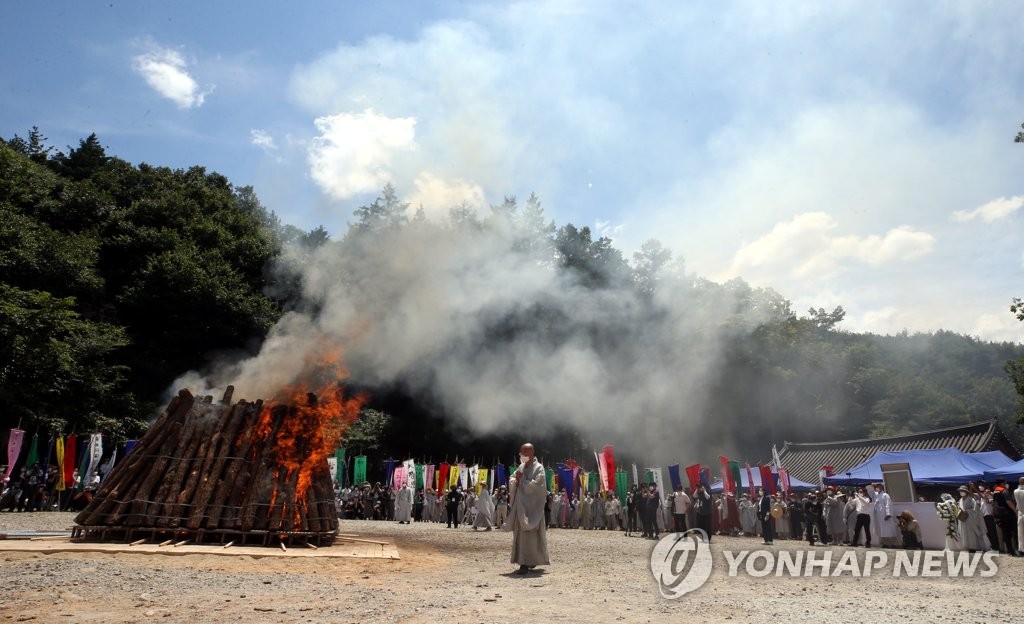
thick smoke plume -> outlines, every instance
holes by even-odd
[[[281,269],[301,273],[302,302],[273,328],[257,356],[240,362],[218,364],[205,374],[191,373],[176,381],[176,387],[236,387],[235,396],[255,398],[296,381],[306,363],[328,344],[342,347],[352,383],[368,388],[397,385],[433,401],[446,415],[476,434],[545,435],[553,426],[574,427],[593,446],[611,441],[624,452],[656,460],[679,460],[690,451],[707,452],[709,443],[731,448],[728,440],[708,440],[703,434],[707,420],[718,417],[709,397],[722,380],[725,346],[747,335],[786,306],[774,292],[754,290],[741,283],[718,285],[686,275],[656,244],[645,249],[629,267],[607,241],[589,241],[589,233],[573,237],[547,223],[536,200],[520,208],[508,201],[481,219],[462,209],[444,224],[405,218],[402,205],[362,218],[342,240],[329,242],[312,251],[294,250]]]

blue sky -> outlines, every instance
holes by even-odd
[[[130,161],[181,167],[199,164],[228,176],[237,185],[252,184],[265,205],[303,229],[323,224],[336,234],[386,181],[436,219],[461,200],[483,205],[536,191],[556,224],[572,222],[608,235],[628,254],[648,238],[657,238],[683,259],[687,271],[720,281],[736,276],[781,291],[797,308],[843,306],[848,312],[844,328],[887,333],[945,328],[990,339],[1021,341],[1022,327],[1007,310],[1011,297],[1024,295],[1024,146],[1011,142],[1024,119],[1024,2],[635,3],[589,2],[306,2],[287,6],[269,2],[10,2],[0,27],[0,136],[9,137],[36,125],[61,149],[95,131],[110,152]]]

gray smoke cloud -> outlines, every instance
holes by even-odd
[[[707,446],[695,434],[709,414],[709,393],[723,374],[724,344],[746,335],[777,312],[782,297],[738,283],[718,285],[689,276],[675,265],[664,268],[653,291],[646,294],[631,282],[598,289],[585,286],[574,273],[560,269],[552,248],[538,243],[538,216],[517,211],[511,218],[499,212],[481,221],[417,222],[367,235],[351,234],[309,253],[291,249],[280,269],[301,272],[304,301],[273,328],[257,356],[236,362],[217,362],[209,371],[188,373],[174,384],[213,393],[230,383],[236,387],[235,397],[257,398],[300,378],[308,360],[330,344],[340,345],[353,382],[368,387],[398,383],[442,406],[446,416],[476,434],[517,432],[541,436],[555,426],[573,426],[595,445],[613,442],[621,452],[668,460]]]

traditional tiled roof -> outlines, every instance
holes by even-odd
[[[813,483],[819,482],[819,472],[823,466],[832,466],[834,474],[840,475],[849,469],[872,457],[877,451],[898,451],[918,449],[956,448],[964,452],[1001,451],[1015,461],[1021,459],[1021,454],[1000,429],[997,420],[993,420],[911,434],[881,438],[826,442],[800,443],[787,442],[779,452],[780,460],[784,468],[799,479]]]

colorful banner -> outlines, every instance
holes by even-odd
[[[42,456],[41,463],[42,473],[44,476],[49,474],[50,459],[54,449],[54,437],[49,437],[45,454]]]
[[[391,481],[391,488],[395,491],[406,486],[407,474],[405,465],[395,466]]]
[[[406,478],[405,487],[413,488],[417,487],[416,480],[416,476],[417,474],[415,462],[411,459],[406,459],[402,464],[405,469]]]
[[[340,487],[344,487],[345,458],[346,448],[340,448],[336,450],[334,455],[335,459],[335,480],[339,485]]]
[[[3,474],[3,481],[6,482],[9,478],[19,457],[25,432],[20,429],[11,429],[9,436],[7,448],[7,466]]]
[[[390,459],[385,460],[385,471],[384,486],[387,487],[391,485],[393,477],[393,473],[396,462],[394,459],[388,458]]]
[[[452,486],[459,485],[460,479],[460,474],[462,465],[450,465],[448,472],[448,480],[446,484],[446,489],[450,489]]]
[[[74,433],[66,437],[64,448],[64,452],[62,468],[63,470],[65,487],[70,489],[73,485],[73,478],[74,474],[77,448],[76,445],[76,437]]]
[[[477,476],[478,476],[478,481],[476,487],[476,494],[479,495],[482,489],[490,489],[489,478],[489,470],[485,468],[479,468]]]
[[[459,471],[458,476],[458,483],[464,492],[468,491],[469,483],[468,481],[469,473],[467,466],[461,463],[458,466]]]
[[[38,434],[34,434],[31,441],[27,457],[24,465],[26,469],[31,468],[38,462]]]
[[[759,470],[761,478],[762,486],[767,494],[775,494],[777,490],[774,477],[770,466],[763,465],[759,465]]]
[[[673,491],[682,486],[682,483],[680,473],[680,466],[677,464],[668,466],[669,475],[672,488]]]
[[[616,475],[617,477],[614,455],[614,449],[613,445],[606,445],[602,450],[605,463],[605,472],[606,478],[605,485],[605,489],[609,491],[617,491],[616,484]]]
[[[495,467],[496,473],[495,485],[499,487],[503,485],[508,485],[508,477],[506,468],[504,464],[499,464]]]
[[[615,485],[616,484],[615,490],[621,504],[625,506],[627,502],[628,484],[627,475],[624,469],[617,470]]]
[[[425,488],[430,488],[436,491],[435,472],[435,468],[433,464],[428,464],[423,467],[423,484]]]
[[[83,486],[91,484],[94,473],[98,471],[99,463],[103,455],[102,434],[98,433],[90,434],[88,452],[84,462],[86,466],[85,472],[81,474]]]
[[[598,486],[600,490],[605,490],[607,487],[608,478],[606,473],[607,467],[603,451],[599,452],[595,451],[595,458],[597,465],[597,470],[599,478],[599,482]]]
[[[665,494],[662,471],[660,467],[655,467],[651,469],[653,476],[654,482],[657,486],[662,503],[665,501]]]
[[[437,491],[440,493],[446,492],[450,489],[449,480],[449,475],[451,471],[451,466],[447,463],[442,463],[439,468],[438,472]]]
[[[555,475],[554,470],[550,468],[546,468],[545,473],[547,485],[547,491],[551,492],[555,491]]]
[[[415,464],[415,476],[414,487],[417,489],[423,489],[425,481],[425,469],[424,465],[420,464]]]
[[[730,492],[735,494],[736,488],[736,484],[733,479],[729,467],[729,459],[725,456],[718,456],[722,465],[721,472],[723,484],[723,493],[728,493]]]
[[[65,473],[63,468],[65,457],[65,445],[64,440],[61,436],[57,436],[55,443],[55,447],[57,474],[57,481],[55,487],[55,491],[66,491],[66,486]]]
[[[706,490],[710,491],[711,485],[711,481],[710,477],[711,471],[709,467],[704,467],[700,469],[700,482],[704,485]]]
[[[367,464],[367,460],[366,456],[355,456],[353,468],[353,483],[360,487],[366,482],[367,478],[366,472]]]
[[[748,495],[751,500],[755,500],[756,496],[756,491],[750,465],[747,462],[746,466],[746,470],[748,483]]]
[[[735,461],[729,461],[728,464],[729,471],[733,479],[734,487],[733,493],[738,499],[741,493],[742,485],[742,480],[739,462]]]
[[[556,474],[558,482],[556,486],[559,490],[564,488],[569,495],[573,492],[572,473],[572,469],[564,463],[558,463],[556,466]]]
[[[125,448],[124,453],[126,457],[133,449],[134,449],[138,442],[138,440],[128,440],[125,444]]]
[[[700,463],[686,467],[685,470],[689,483],[691,492],[695,491],[697,486],[700,481],[700,472],[701,468]]]
[[[778,472],[780,482],[785,493],[788,496],[791,490],[790,483],[789,475],[787,470],[781,467]]]

